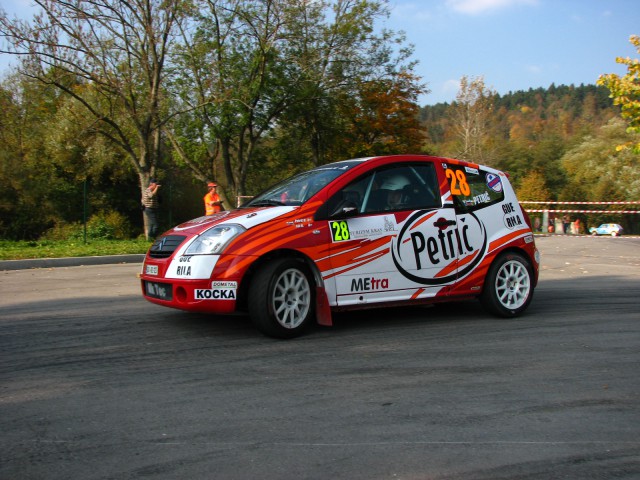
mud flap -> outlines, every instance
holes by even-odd
[[[332,326],[332,317],[327,295],[324,288],[317,286],[316,289],[316,320],[319,325],[328,326]]]

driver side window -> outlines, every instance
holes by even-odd
[[[348,185],[331,197],[327,203],[327,213],[330,218],[349,217],[364,213],[369,214],[406,210],[430,209],[440,207],[440,197],[435,168],[433,163],[422,163],[397,165],[392,167],[385,167],[369,173]]]

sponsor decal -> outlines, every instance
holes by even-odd
[[[221,288],[236,289],[237,287],[237,282],[235,281],[212,281],[211,287],[214,288]]]
[[[381,290],[385,290],[389,288],[389,278],[383,278],[367,277],[365,278],[353,278],[351,281],[351,292],[370,291]]]
[[[465,166],[465,171],[470,174],[477,175],[479,174],[479,170],[476,168]]]
[[[337,242],[375,237],[386,235],[395,231],[395,225],[392,217],[386,215],[382,217],[372,217],[356,219],[335,221],[330,221],[329,224],[333,242]]]
[[[297,228],[309,227],[313,225],[312,224],[313,219],[311,218],[304,218],[300,219],[295,219],[293,222],[294,227]]]
[[[487,186],[497,193],[501,192],[503,188],[501,180],[497,175],[491,173],[487,173],[486,176],[486,182]]]
[[[176,275],[179,276],[191,276],[191,266],[187,265],[178,265],[176,271]]]
[[[176,269],[176,276],[191,276],[191,267],[190,263],[192,259],[192,256],[182,256],[178,258],[179,264]]]
[[[487,249],[487,237],[485,227],[473,213],[458,216],[456,221],[448,221],[430,213],[418,212],[409,218],[392,244],[392,258],[399,272],[405,277],[415,282],[426,285],[444,285],[468,274],[480,263]],[[465,259],[462,268],[449,271],[446,267],[453,266],[460,257]],[[420,224],[429,228],[419,228]]]
[[[492,201],[488,192],[484,192],[480,194],[473,197],[473,205],[477,205],[483,203],[488,203]]]
[[[194,290],[194,300],[236,300],[237,282],[233,281],[212,281],[211,285],[211,289],[198,289]]]
[[[219,255],[179,255],[172,260],[164,275],[166,278],[183,279],[209,279],[216,263],[219,258]]]
[[[236,294],[235,290],[221,289],[195,289],[194,292],[194,300],[236,300]]]
[[[522,226],[524,222],[518,213],[516,213],[515,209],[512,203],[506,203],[502,205],[502,209],[504,214],[504,223],[507,228],[511,230],[517,227]]]

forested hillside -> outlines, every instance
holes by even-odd
[[[340,137],[340,142],[326,147],[326,161],[379,153],[424,153],[468,159],[500,168],[509,173],[521,200],[555,201],[636,201],[640,199],[640,172],[638,157],[629,150],[616,151],[616,147],[630,139],[618,107],[614,107],[606,89],[592,85],[553,86],[549,88],[515,92],[500,96],[491,94],[464,109],[458,103],[427,106],[414,110],[420,129],[410,122],[413,147],[388,141],[402,136],[384,133],[391,123],[369,126],[369,132],[377,131],[376,135],[350,135],[347,128]],[[0,126],[2,189],[0,196],[2,238],[27,239],[65,237],[71,233],[81,238],[78,224],[88,218],[91,237],[124,237],[140,235],[139,197],[136,175],[122,158],[122,153],[99,141],[84,150],[77,145],[64,98],[45,86],[25,82],[23,99],[19,102],[8,87],[0,97],[4,120]],[[247,194],[255,194],[268,184],[314,165],[313,156],[283,123],[283,128],[270,137],[255,153],[257,160],[247,173]],[[166,227],[201,214],[204,190],[185,167],[177,163],[165,162],[163,166],[163,223]],[[623,224],[627,232],[638,231],[638,215],[578,215],[584,223],[615,222]],[[343,116],[353,113],[352,132],[367,132],[361,116],[359,127],[355,107],[343,106]],[[460,116],[460,111],[473,112],[473,121]]]
[[[613,106],[607,89],[593,85],[569,86],[552,86],[546,90],[541,88],[514,92],[504,95],[489,95],[489,100],[484,107],[484,124],[475,126],[475,131],[470,133],[474,145],[473,154],[466,154],[462,133],[459,126],[460,120],[456,115],[456,103],[423,107],[420,112],[420,119],[426,130],[426,150],[432,153],[477,161],[509,171],[517,185],[521,184],[528,174],[538,172],[545,180],[545,197],[540,200],[567,199],[578,194],[585,196],[585,192],[565,193],[566,187],[573,182],[561,160],[567,152],[589,138],[601,135],[603,126],[619,116],[619,108]],[[576,198],[584,201],[587,197]]]
[[[620,107],[614,106],[606,88],[594,85],[560,86],[551,85],[548,89],[539,88],[499,95],[487,90],[481,81],[479,85],[469,86],[467,96],[459,96],[460,102],[422,107],[419,116],[427,135],[424,150],[430,153],[467,159],[494,166],[509,173],[522,201],[640,201],[640,167],[637,155],[630,150],[618,150],[615,146],[627,143],[630,138],[625,122],[620,118]],[[623,224],[629,231],[638,229],[638,215],[605,214],[599,215],[574,215],[592,224],[599,222],[615,222]],[[628,207],[607,207],[608,210],[621,210]],[[581,209],[575,206],[565,208]]]

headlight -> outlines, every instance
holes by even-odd
[[[206,254],[220,254],[229,242],[237,236],[247,230],[240,225],[222,224],[209,229],[200,235],[185,251],[185,255]]]

